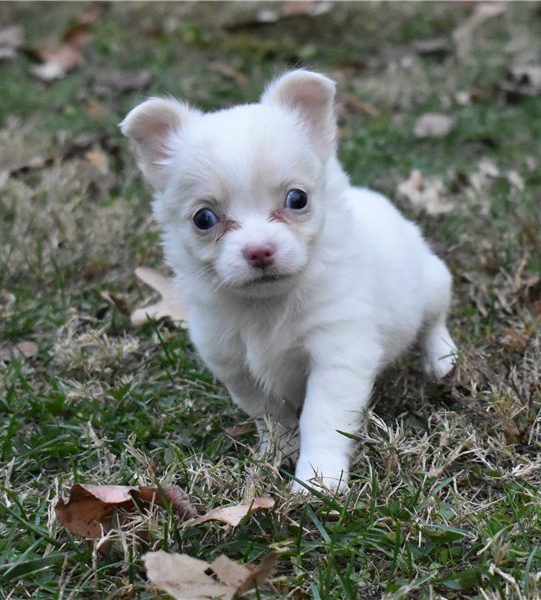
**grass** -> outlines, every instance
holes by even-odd
[[[541,312],[540,97],[507,98],[498,87],[509,65],[531,62],[540,53],[538,4],[508,5],[505,13],[478,26],[470,53],[459,61],[452,50],[443,56],[421,56],[411,46],[418,39],[449,34],[471,14],[468,4],[338,4],[326,16],[283,19],[269,26],[224,27],[252,19],[252,4],[117,4],[111,4],[93,30],[86,66],[49,87],[31,77],[26,57],[0,64],[3,92],[0,96],[0,335],[4,343],[32,340],[40,346],[37,356],[0,363],[0,598],[151,598],[140,557],[148,550],[160,548],[210,560],[222,553],[242,562],[257,562],[273,547],[282,553],[270,588],[258,591],[261,598],[538,598],[541,594]],[[120,295],[133,307],[149,296],[132,275],[136,265],[162,266],[158,234],[150,216],[148,190],[142,185],[131,156],[115,125],[146,94],[173,93],[207,109],[255,99],[270,76],[298,63],[327,72],[338,80],[340,98],[348,94],[378,109],[378,115],[340,107],[341,156],[354,181],[387,192],[405,212],[417,220],[452,269],[456,285],[451,327],[462,351],[456,374],[439,386],[424,382],[413,355],[381,377],[360,441],[349,493],[343,497],[318,496],[302,503],[287,494],[288,475],[254,454],[254,434],[230,438],[223,430],[245,420],[196,357],[186,333],[163,321],[136,329],[100,295],[104,290]],[[188,528],[165,510],[143,509],[129,529],[112,529],[110,550],[102,555],[94,544],[70,535],[54,519],[54,504],[75,483],[183,485],[200,511],[269,493],[277,500],[274,511],[256,513],[234,529],[214,523]],[[9,3],[0,7],[2,21],[24,25],[28,46],[39,46],[46,34],[56,40],[86,5]],[[439,179],[454,210],[438,217],[417,211],[395,190],[414,168]],[[113,66],[120,69],[149,69],[153,78],[149,90],[124,92],[95,86],[96,74]],[[456,127],[446,138],[415,139],[414,119],[428,111],[442,111],[456,117]],[[228,64],[246,77],[244,87],[215,66]],[[475,90],[475,101],[459,104],[456,92]],[[483,161],[497,168],[491,176],[483,175]],[[90,150],[106,163],[91,161]]]

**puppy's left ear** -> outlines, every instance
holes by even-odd
[[[328,159],[334,149],[336,133],[336,119],[334,110],[335,84],[332,80],[320,74],[304,70],[296,70],[285,74],[273,82],[267,89],[261,99],[262,103],[277,104],[284,108],[294,111],[307,126],[319,156],[324,160]]]

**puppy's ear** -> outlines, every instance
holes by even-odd
[[[302,121],[307,125],[319,156],[325,160],[329,157],[333,149],[336,135],[336,120],[334,111],[335,83],[325,76],[305,70],[294,70],[278,78],[267,89],[261,99],[262,103],[276,104],[296,112]]]
[[[132,109],[120,125],[122,133],[134,142],[139,166],[144,176],[154,189],[161,192],[167,183],[164,168],[168,163],[173,153],[172,143],[173,135],[181,129],[191,120],[197,112],[190,109],[187,105],[172,99],[158,98],[151,98]]]

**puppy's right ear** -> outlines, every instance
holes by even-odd
[[[134,142],[139,166],[145,178],[155,190],[162,191],[166,184],[164,169],[171,159],[173,152],[173,136],[180,130],[193,118],[197,111],[192,110],[185,104],[173,99],[157,98],[150,98],[130,111],[120,125],[122,133]]]

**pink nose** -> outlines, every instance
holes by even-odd
[[[263,269],[269,266],[274,262],[275,246],[269,243],[259,245],[255,244],[246,246],[243,251],[243,256],[252,266]]]

